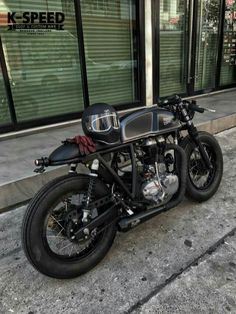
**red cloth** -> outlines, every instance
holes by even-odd
[[[87,155],[96,151],[96,145],[91,138],[86,136],[82,136],[78,135],[71,139],[67,139],[66,142],[73,143],[77,144],[79,147],[80,151],[82,155]]]

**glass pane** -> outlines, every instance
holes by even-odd
[[[187,1],[183,0],[161,0],[160,3],[160,96],[165,96],[176,93],[186,93],[186,79],[185,75],[186,69],[186,62],[187,58],[186,51],[187,41],[186,43],[187,33],[187,18],[185,13],[187,10]]]
[[[5,87],[3,79],[2,70],[0,65],[0,125],[2,125],[10,123],[11,121],[9,110],[8,102],[7,100]]]
[[[9,30],[5,29],[2,36],[4,52],[12,88],[12,92],[18,121],[40,118],[81,111],[83,108],[83,103],[82,88],[79,55],[78,50],[78,40],[76,32],[75,12],[74,8],[73,1],[47,0],[36,1],[22,0],[5,0],[0,2],[0,12],[17,12],[17,23],[22,23],[22,17],[25,12],[35,12],[39,15],[41,13],[43,17],[40,22],[38,15],[32,23],[32,17],[30,14],[32,29],[16,30]],[[63,30],[53,29],[43,29],[55,23],[59,24],[61,13],[65,14],[65,18]],[[59,13],[59,21],[56,20],[56,13]]]
[[[225,19],[224,28],[224,33],[223,54],[222,58],[221,71],[220,84],[223,85],[228,85],[236,82],[236,2],[234,1],[226,1]]]
[[[220,4],[220,0],[199,0],[198,25],[198,34],[197,45],[196,62],[195,85],[195,90],[200,90],[215,87],[216,77],[217,57],[218,45],[219,35],[218,37],[219,24]]]
[[[115,1],[107,0],[106,1],[100,0],[95,1],[91,0],[82,0],[81,5],[83,25],[86,60],[90,101],[90,103],[103,102],[112,104],[127,103],[132,102],[138,99],[137,92],[137,64],[136,15],[136,10],[135,5],[136,1],[132,0],[119,0]]]

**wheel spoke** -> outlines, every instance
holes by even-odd
[[[74,243],[69,243],[69,244],[59,249],[59,251],[61,251],[68,247],[72,246],[73,244]]]
[[[56,218],[52,215],[50,216],[64,231],[65,229],[64,228]]]
[[[61,197],[59,202],[51,210],[51,212],[48,218],[46,229],[46,237],[48,245],[53,254],[54,254],[60,258],[66,258],[68,259],[75,258],[79,259],[88,254],[95,249],[97,243],[101,238],[104,230],[99,228],[97,233],[91,233],[88,237],[88,239],[82,238],[77,241],[75,238],[72,242],[71,239],[79,228],[81,228],[82,224],[81,220],[82,216],[82,205],[84,198],[85,193],[65,195]]]
[[[51,235],[47,236],[47,238],[52,238],[63,239],[64,240],[66,238],[55,235],[49,236]]]
[[[72,252],[74,248],[74,246],[72,246],[71,249],[69,256],[69,258],[72,254]]]
[[[57,236],[61,236],[59,235],[61,234],[63,230],[65,230],[63,227],[61,230],[57,235]]]

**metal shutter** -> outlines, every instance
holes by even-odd
[[[65,30],[61,31],[57,30],[53,30],[49,32],[42,32],[36,31],[33,33],[22,31],[8,31],[6,27],[1,33],[6,62],[11,82],[12,92],[18,121],[22,121],[47,117],[80,111],[84,108],[83,99],[80,66],[78,47],[78,39],[76,33],[76,29],[74,9],[73,3],[65,5],[65,1],[53,0],[30,1],[24,0],[7,0],[0,3],[0,12],[17,12],[22,13],[26,11],[50,11],[54,12],[56,11],[65,13]]]
[[[90,103],[105,102],[111,104],[129,103],[136,100],[135,90],[137,67],[137,60],[134,60],[135,49],[134,36],[134,32],[136,28],[135,9],[135,1],[131,0],[108,1],[100,0],[95,1],[89,0],[81,0],[81,6],[85,49]]]

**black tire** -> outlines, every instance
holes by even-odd
[[[30,263],[40,272],[48,276],[60,279],[67,279],[76,277],[87,272],[100,262],[109,250],[116,234],[116,224],[111,224],[104,228],[100,236],[100,240],[93,247],[93,251],[82,257],[78,258],[73,258],[63,259],[50,250],[49,245],[45,243],[45,239],[43,231],[50,209],[60,199],[62,195],[87,189],[89,181],[89,177],[85,175],[67,175],[53,180],[40,190],[30,203],[23,219],[22,232],[22,245],[25,253]],[[97,180],[95,188],[94,197],[99,198],[106,196],[109,192],[107,187],[101,181]]]
[[[212,172],[212,177],[208,184],[204,187],[200,188],[195,185],[191,177],[190,170],[191,156],[196,146],[193,142],[189,136],[186,137],[181,144],[181,145],[185,150],[187,158],[188,164],[187,182],[186,195],[193,200],[200,202],[205,201],[209,199],[215,194],[218,189],[221,182],[222,177],[223,173],[223,157],[222,152],[220,146],[214,136],[206,132],[200,131],[199,136],[201,142],[212,154],[213,164],[214,168],[214,172]]]

